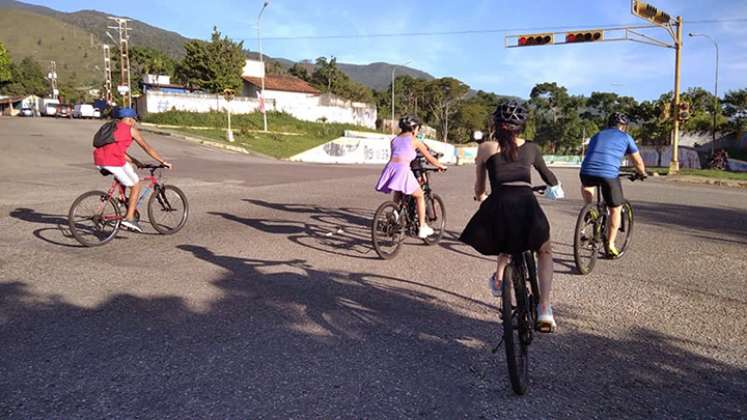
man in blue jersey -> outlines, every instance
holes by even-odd
[[[600,186],[604,200],[610,212],[608,235],[608,253],[616,257],[619,253],[614,244],[621,219],[621,209],[624,199],[621,183],[619,177],[619,170],[623,159],[627,154],[632,160],[636,170],[642,177],[646,177],[645,166],[634,139],[625,132],[629,122],[628,117],[623,113],[615,112],[608,118],[608,128],[601,131],[591,138],[588,150],[581,167],[580,176],[582,186],[581,190],[583,198],[587,204],[593,201],[596,186]]]

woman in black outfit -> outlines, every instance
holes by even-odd
[[[550,185],[553,193],[560,191],[558,180],[546,166],[539,148],[534,144],[517,137],[522,130],[527,117],[527,110],[520,104],[512,102],[497,106],[493,115],[495,130],[490,141],[486,141],[479,146],[476,161],[475,197],[483,203],[469,222],[459,239],[484,255],[497,255],[497,270],[489,279],[489,285],[494,296],[500,296],[503,273],[508,263],[510,254],[533,250],[538,252],[538,273],[541,295],[538,311],[538,329],[544,332],[554,332],[556,327],[552,312],[551,302],[553,263],[549,223],[532,190],[530,167],[534,166],[546,184]],[[486,173],[491,185],[491,194],[486,196]]]

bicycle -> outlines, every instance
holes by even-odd
[[[529,364],[528,349],[533,340],[533,333],[536,328],[537,312],[537,305],[540,301],[540,292],[537,276],[536,252],[529,250],[510,255],[510,261],[504,271],[501,287],[501,318],[503,329],[501,341],[491,352],[496,353],[501,344],[505,344],[505,350],[509,376],[513,391],[519,395],[524,395],[528,388]],[[531,187],[533,191],[540,193],[546,190],[546,186]]]
[[[383,259],[392,259],[398,254],[402,243],[406,236],[417,237],[420,223],[418,218],[415,198],[406,194],[398,204],[393,201],[385,201],[375,211],[371,227],[372,231],[372,243],[377,254]],[[426,221],[434,229],[434,234],[423,239],[426,245],[431,246],[439,242],[446,228],[446,215],[444,203],[441,197],[433,192],[430,186],[429,172],[441,171],[437,168],[424,167],[424,158],[420,156],[413,161],[411,168],[423,191],[426,205]]]
[[[634,214],[632,205],[627,199],[623,202],[621,212],[621,220],[614,246],[618,251],[618,255],[614,256],[608,253],[608,208],[602,200],[601,187],[596,186],[596,203],[590,203],[585,205],[580,212],[577,219],[574,236],[574,243],[573,248],[575,265],[580,274],[586,275],[592,271],[601,250],[608,259],[621,259],[631,244],[634,224]],[[636,173],[621,173],[618,177],[626,177],[632,181],[641,180],[646,178]]]
[[[101,246],[109,242],[116,237],[126,213],[128,200],[125,192],[126,188],[115,179],[108,191],[89,191],[75,199],[68,213],[68,225],[74,238],[83,245],[89,247]],[[146,169],[150,171],[150,175],[143,178],[151,183],[143,188],[137,202],[138,207],[147,194],[152,190],[147,205],[149,222],[158,233],[166,235],[178,232],[186,223],[189,211],[189,205],[185,194],[178,188],[172,185],[166,185],[162,180],[161,170],[168,167],[162,165],[140,165],[139,169]],[[112,174],[105,169],[101,169],[100,172],[104,177]],[[139,221],[141,212],[135,210],[135,219]]]

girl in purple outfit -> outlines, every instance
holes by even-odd
[[[419,183],[412,172],[409,164],[416,158],[416,150],[420,151],[429,163],[442,170],[447,168],[430,154],[427,147],[421,142],[416,137],[420,129],[421,124],[419,120],[413,117],[405,116],[399,120],[400,134],[391,141],[391,156],[377,183],[376,190],[387,194],[394,191],[394,202],[399,202],[404,194],[413,196],[416,200],[418,219],[420,223],[418,237],[426,238],[435,232],[426,224],[424,195]]]

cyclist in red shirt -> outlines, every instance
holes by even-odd
[[[118,121],[113,135],[115,142],[94,149],[93,155],[95,164],[98,169],[104,169],[108,171],[124,186],[130,188],[126,217],[121,224],[140,233],[142,229],[134,218],[134,214],[140,191],[140,180],[131,164],[140,165],[138,161],[126,153],[128,149],[134,140],[145,152],[161,164],[171,168],[171,164],[162,159],[158,153],[144,140],[140,132],[135,126],[137,114],[133,108],[120,108],[117,113]]]

